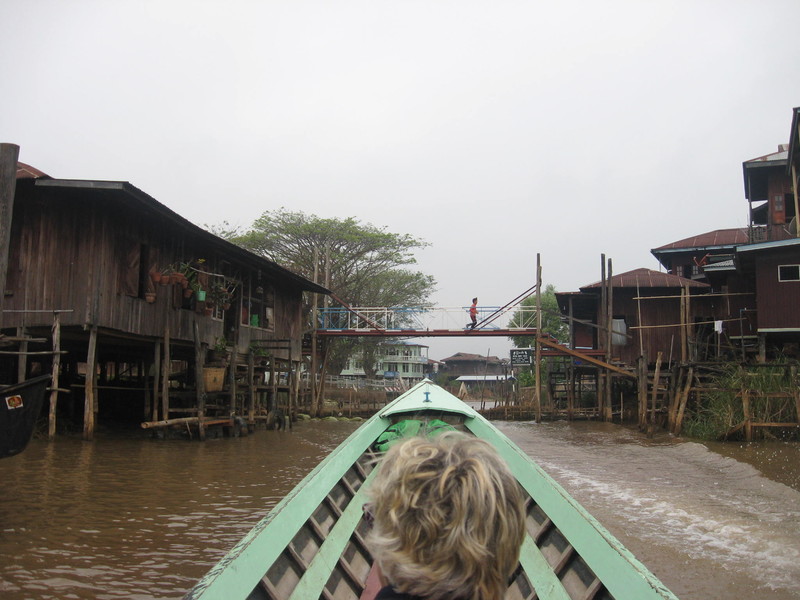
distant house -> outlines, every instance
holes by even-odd
[[[703,332],[713,332],[715,318],[713,306],[702,296],[710,292],[711,286],[703,282],[642,268],[611,276],[613,315],[611,356],[613,360],[632,365],[644,353],[652,361],[660,351],[665,360],[670,357],[679,358],[686,333],[686,322],[703,322]],[[598,334],[598,323],[602,322],[601,283],[597,282],[580,288],[580,293],[555,293],[562,314],[574,317],[570,345],[575,348],[605,348],[607,336]],[[682,314],[682,294],[687,289],[690,295],[689,318]]]
[[[443,367],[439,371],[450,378],[455,378],[465,375],[473,376],[494,375],[503,375],[507,364],[496,356],[485,356],[467,353],[458,352],[455,354],[442,360]]]
[[[279,392],[275,378],[268,390],[257,390],[252,363],[260,363],[262,376],[265,371],[296,373],[300,362],[303,330],[302,297],[304,292],[329,293],[325,288],[201,229],[127,182],[56,179],[20,162],[17,171],[7,268],[0,332],[8,338],[19,338],[26,349],[45,350],[52,344],[55,321],[60,331],[61,365],[58,387],[70,391],[60,394],[59,412],[84,416],[84,435],[91,438],[96,416],[100,420],[154,421],[191,417],[201,419],[234,414],[254,418],[255,395],[273,405]],[[7,359],[0,362],[0,381],[24,378],[27,371],[50,369],[50,359],[30,354],[28,360]],[[223,389],[209,401],[205,366],[214,347],[227,353]]]
[[[797,236],[796,213],[797,215],[796,199],[793,189],[789,161],[789,144],[780,144],[776,152],[743,162],[743,169],[745,196],[750,206],[750,243],[785,240]]]
[[[800,238],[790,239],[749,245],[737,248],[737,270],[752,279],[755,283],[754,319],[756,332],[759,337],[760,353],[764,353],[768,344],[775,347],[780,347],[785,343],[800,344]]]
[[[414,382],[424,379],[429,372],[428,345],[404,341],[390,341],[382,343],[378,346],[375,369],[377,375],[386,379],[394,379],[401,378]],[[341,377],[360,379],[366,377],[362,356],[357,353],[349,358],[345,367],[340,373]]]
[[[668,273],[692,280],[706,281],[705,267],[732,260],[737,246],[749,243],[748,228],[734,228],[717,230],[697,235],[664,245],[650,251]]]

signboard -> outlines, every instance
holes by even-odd
[[[532,363],[532,348],[515,348],[510,350],[510,360],[512,366],[530,366]]]

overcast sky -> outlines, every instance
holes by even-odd
[[[615,274],[641,267],[659,269],[649,249],[702,232],[748,224],[741,162],[772,152],[788,140],[793,106],[800,106],[798,0],[706,1],[386,1],[160,1],[0,0],[0,141],[19,144],[20,159],[57,178],[128,181],[198,225],[227,222],[246,227],[264,211],[282,206],[325,217],[353,217],[433,244],[418,255],[418,267],[439,281],[433,299],[441,306],[466,306],[476,294],[482,305],[503,305],[535,283],[536,253],[541,253],[543,280],[566,292],[600,279],[600,253],[612,259]],[[431,358],[440,359],[458,351],[508,356],[506,339],[428,340]]]

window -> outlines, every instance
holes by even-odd
[[[619,346],[623,346],[627,344],[627,325],[625,319],[617,317],[612,319],[612,345]]]
[[[274,319],[273,315],[274,305],[274,289],[270,286],[263,284],[258,281],[251,281],[243,285],[242,294],[241,324],[271,330],[274,328]]]
[[[794,264],[796,265],[778,265],[778,280],[781,282],[800,281],[800,265]]]

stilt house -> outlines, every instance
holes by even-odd
[[[197,227],[128,182],[55,179],[22,163],[18,165],[8,256],[1,329],[6,341],[16,342],[19,359],[0,361],[0,381],[10,382],[55,367],[58,392],[51,402],[51,436],[56,418],[81,422],[84,436],[91,439],[95,423],[183,422],[203,432],[213,422],[248,424],[291,403],[301,359],[304,320],[302,301],[303,292],[328,293],[327,289]]]

